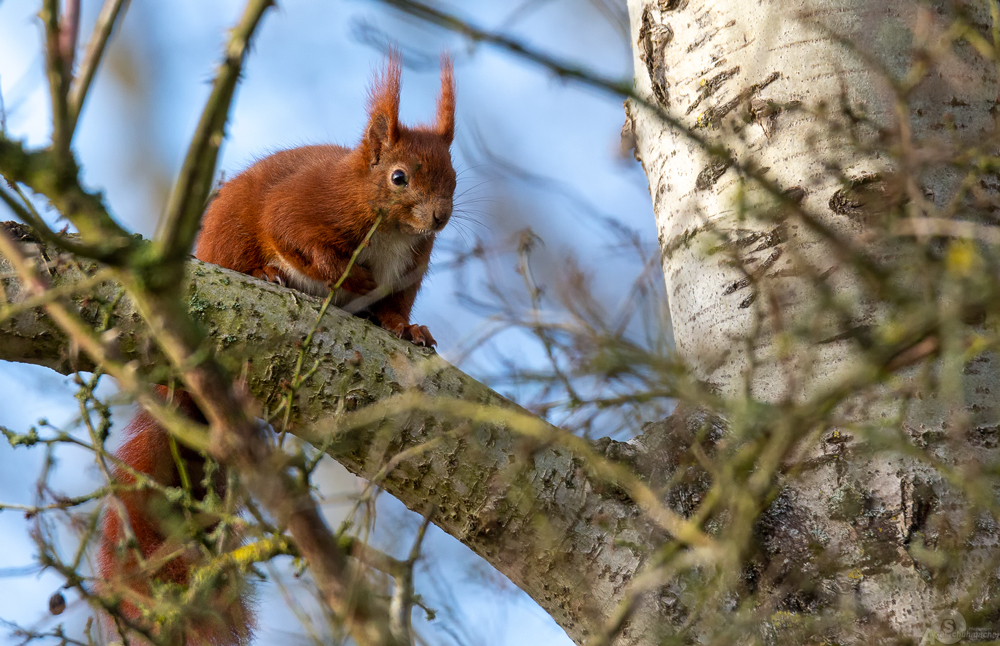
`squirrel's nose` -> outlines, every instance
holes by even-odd
[[[446,225],[450,218],[450,211],[443,209],[435,209],[432,216],[435,230],[440,230]]]

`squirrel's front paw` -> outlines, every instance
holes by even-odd
[[[416,345],[429,347],[436,345],[436,341],[431,334],[426,326],[414,324],[404,326],[403,329],[396,334],[405,340],[410,341]]]
[[[380,317],[380,326],[394,334],[398,337],[411,342],[416,345],[429,347],[436,345],[436,341],[426,326],[413,324],[409,324],[402,316],[397,313],[390,313]]]
[[[284,275],[276,268],[271,266],[266,266],[261,268],[256,269],[251,272],[251,276],[263,280],[283,286],[287,286],[288,282]]]

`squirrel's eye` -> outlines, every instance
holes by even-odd
[[[405,186],[408,180],[405,171],[397,169],[392,172],[391,179],[392,183],[397,186]]]

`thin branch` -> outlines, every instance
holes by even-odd
[[[19,200],[10,195],[7,190],[0,186],[0,198],[21,222],[30,227],[40,239],[68,252],[87,258],[103,257],[104,252],[101,248],[83,244],[59,234],[49,228],[28,198],[16,183],[12,183],[11,188],[17,196]]]
[[[80,14],[80,0],[65,0],[64,12],[59,24],[59,51],[64,67],[64,73],[68,84],[73,75],[73,67],[79,32]]]
[[[940,219],[942,218],[907,218],[893,222],[892,233],[896,235],[907,236],[914,236],[923,238],[940,236],[963,239],[978,240],[991,245],[1000,245],[1000,229],[994,225],[988,225],[970,221]]]
[[[69,128],[74,132],[90,87],[101,61],[111,34],[119,16],[127,6],[129,0],[106,0],[102,8],[87,46],[79,72],[70,89],[68,104],[68,110]]]
[[[55,154],[58,175],[62,176],[71,172],[70,137],[67,97],[70,85],[71,61],[64,58],[64,45],[68,44],[69,38],[65,38],[60,23],[58,0],[44,0],[41,15],[45,28],[46,39],[45,48],[47,77],[49,84],[53,124],[52,137],[52,147]]]
[[[44,505],[33,505],[13,503],[4,503],[0,502],[0,511],[9,510],[23,511],[26,516],[30,517],[47,511],[56,510],[64,510],[84,504],[92,500],[103,498],[111,490],[106,487],[102,487],[92,492],[80,496],[65,498],[58,498],[55,502]]]
[[[305,356],[316,332],[334,297],[348,276],[362,250],[367,246],[382,220],[381,214],[376,217],[375,221],[362,241],[353,252],[345,268],[321,306],[314,323],[303,342],[299,355],[298,355],[287,395],[284,404],[284,415],[282,428],[278,440],[278,448],[282,447],[290,423],[294,396],[301,385],[311,373],[302,378],[301,372]]]
[[[74,252],[86,257],[115,265],[126,264],[131,254],[141,243],[133,238],[115,222],[104,205],[102,196],[84,190],[80,184],[72,154],[68,159],[71,172],[60,166],[68,162],[49,150],[27,151],[21,142],[11,140],[0,134],[0,172],[11,186],[17,183],[22,183],[35,192],[44,195],[61,214],[72,222],[79,232],[83,245],[74,247]]]
[[[343,535],[338,538],[338,543],[343,550],[364,564],[390,576],[395,577],[401,573],[406,564],[402,561],[393,557],[350,535]]]
[[[436,511],[436,507],[432,506],[425,515],[411,549],[408,559],[404,562],[400,572],[395,578],[395,587],[390,607],[391,619],[391,629],[398,642],[409,644],[413,644],[413,636],[411,623],[412,609],[415,599],[413,579],[414,570],[430,521]]]
[[[224,138],[224,131],[234,93],[251,40],[265,10],[275,4],[274,0],[249,0],[239,24],[233,30],[225,51],[225,56],[189,147],[178,179],[170,195],[162,221],[157,245],[160,257],[168,261],[180,261],[185,259],[191,248],[198,230],[201,216],[210,192],[219,149]]]

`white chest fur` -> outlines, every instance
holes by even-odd
[[[412,268],[413,260],[413,246],[416,238],[398,231],[377,232],[373,236],[368,246],[362,249],[358,257],[357,262],[370,270],[375,281],[379,286],[394,291],[402,286],[402,281],[408,271]]]
[[[413,268],[413,248],[416,238],[398,231],[375,232],[366,248],[361,250],[355,262],[369,270],[378,287],[377,291],[381,296],[390,293],[404,286],[405,275]],[[287,280],[287,286],[320,297],[326,297],[330,290],[324,282],[311,278],[297,269],[281,256],[271,263],[280,270]],[[337,306],[344,306],[359,297],[341,288],[333,301]]]
[[[329,288],[323,281],[319,281],[312,278],[301,272],[289,263],[282,257],[279,256],[276,260],[272,260],[270,264],[280,270],[280,271],[287,281],[286,286],[315,296],[324,297],[329,294]]]

